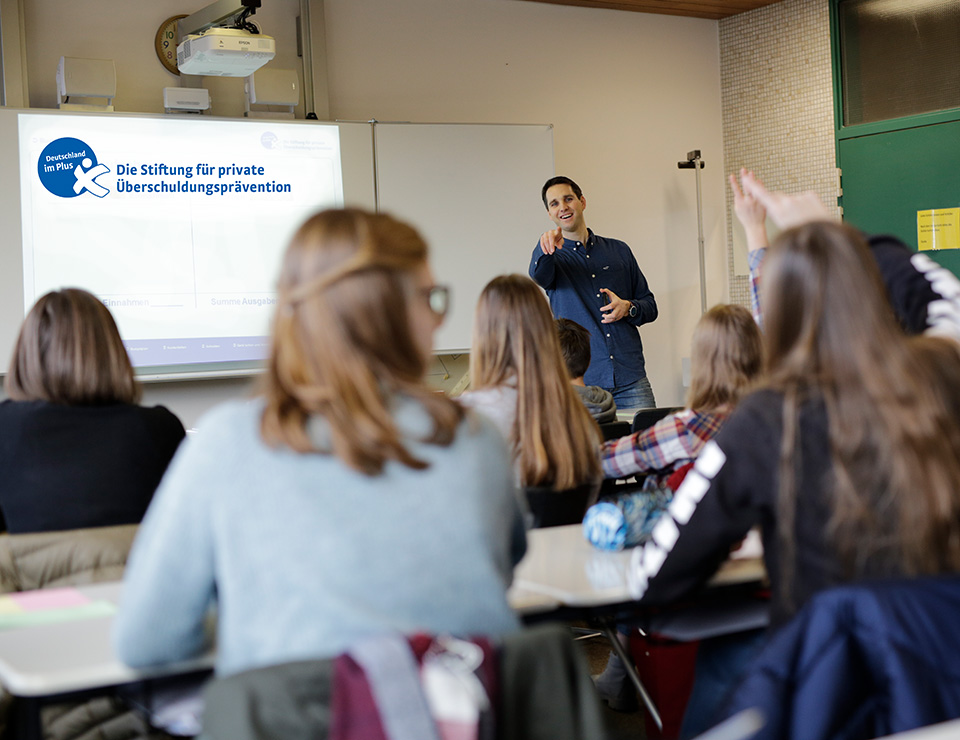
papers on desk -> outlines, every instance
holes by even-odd
[[[77,620],[111,616],[116,612],[116,606],[112,602],[101,600],[92,600],[73,588],[60,588],[7,594],[0,596],[0,630],[10,629]]]

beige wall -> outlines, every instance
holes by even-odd
[[[700,313],[697,265],[697,229],[694,172],[676,167],[687,151],[700,148],[708,165],[704,173],[704,208],[708,266],[708,298],[711,303],[726,299],[726,264],[717,24],[713,21],[502,0],[325,0],[330,115],[338,119],[399,121],[553,123],[556,171],[573,177],[585,189],[588,222],[597,232],[629,242],[659,301],[661,318],[642,330],[649,374],[661,405],[681,402],[680,359],[687,354],[691,330]],[[476,219],[463,228],[480,228],[497,238],[496,213],[485,213],[483,194],[467,189],[462,196],[476,201]],[[525,273],[530,253],[517,254],[516,271]],[[538,193],[531,193],[530,207],[542,209]],[[538,235],[529,234],[531,250]]]
[[[179,77],[165,70],[157,58],[154,48],[155,34],[161,23],[173,15],[189,14],[209,4],[210,0],[152,0],[145,2],[126,0],[106,0],[71,2],[60,0],[29,0],[23,4],[30,107],[52,108],[57,106],[55,75],[60,56],[69,56],[114,59],[117,72],[117,96],[114,104],[117,111],[163,113],[162,88],[179,86]],[[261,27],[262,32],[276,39],[277,55],[270,64],[278,68],[301,69],[296,50],[296,18],[299,13],[299,0],[267,0],[253,18]],[[211,92],[212,112],[217,115],[243,116],[243,79],[200,78]]]

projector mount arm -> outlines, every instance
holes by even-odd
[[[182,19],[178,23],[179,41],[189,36],[200,34],[213,27],[226,28],[230,27],[243,29],[252,33],[259,33],[259,29],[247,20],[261,5],[261,0],[219,0]]]

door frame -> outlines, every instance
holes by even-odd
[[[834,109],[835,153],[838,168],[842,171],[843,165],[840,154],[840,141],[870,135],[956,121],[960,120],[960,107],[867,123],[852,125],[845,125],[843,119],[843,110],[839,5],[842,0],[830,0],[830,26]],[[842,206],[842,193],[837,204]]]

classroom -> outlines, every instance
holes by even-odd
[[[576,179],[588,200],[590,227],[628,243],[656,297],[660,315],[641,329],[646,367],[659,407],[681,410],[690,390],[691,339],[702,318],[701,302],[751,307],[752,287],[746,235],[736,216],[728,175],[745,167],[755,171],[769,191],[791,194],[811,190],[832,216],[842,216],[832,30],[838,0],[773,0],[741,3],[669,2],[661,13],[613,8],[618,4],[549,0],[263,0],[254,20],[276,40],[276,67],[296,69],[304,92],[294,116],[322,121],[451,124],[531,124],[552,126],[554,172]],[[158,61],[153,42],[158,27],[173,16],[197,10],[174,1],[67,3],[62,0],[13,0],[0,6],[0,59],[5,107],[57,108],[58,96],[54,74],[59,57],[113,58],[117,72],[116,112],[163,114],[162,88],[181,84]],[[219,377],[144,383],[142,404],[167,406],[190,432],[206,414],[222,404],[249,396],[255,377]],[[677,540],[661,530],[645,547],[606,560],[633,598],[641,599]],[[723,454],[715,443],[690,472],[686,519],[674,511],[662,521],[683,529],[707,488],[725,481]],[[430,357],[426,379],[429,388],[457,395],[470,382],[471,356],[461,352]],[[205,77],[215,115],[243,119],[243,79]],[[498,221],[483,190],[465,183],[462,194],[473,215],[462,227],[496,239]],[[740,576],[728,563],[716,583],[755,590],[763,575]],[[949,385],[953,371],[938,366],[940,347],[928,351],[932,386]],[[577,531],[578,568],[603,570]],[[509,602],[542,609],[544,591],[532,597],[520,583]],[[529,248],[516,254],[515,273],[525,274],[540,232],[528,233]],[[697,149],[705,163],[700,180],[680,165]],[[617,621],[611,613],[599,622],[615,651]],[[181,490],[179,517],[196,514]],[[698,269],[698,225],[702,229],[703,275]],[[530,192],[530,210],[541,209],[540,193]],[[945,389],[940,414],[957,400]],[[547,585],[553,576],[548,566],[536,575]],[[238,470],[247,462],[239,445],[234,464]],[[273,440],[287,440],[281,418]],[[269,480],[250,476],[250,485],[269,486]],[[722,5],[743,5],[743,10],[709,10]],[[526,542],[546,541],[541,529]],[[956,441],[947,434],[939,451]],[[291,315],[301,298],[289,299]],[[948,572],[941,562],[929,572]],[[545,214],[541,230],[553,228]],[[421,292],[444,286],[418,285]]]
[[[703,151],[703,205],[708,305],[719,301],[748,302],[745,256],[735,262],[724,167],[750,164],[774,187],[791,191],[812,186],[828,204],[836,197],[830,64],[829,2],[788,0],[719,21],[505,0],[485,2],[475,10],[459,2],[412,0],[399,3],[328,0],[311,6],[317,115],[328,120],[553,124],[556,172],[575,173],[591,197],[591,223],[633,246],[661,306],[660,319],[643,330],[649,374],[663,406],[677,406],[685,395],[681,378],[686,339],[699,315],[699,279],[688,267],[697,260],[696,196],[692,172],[675,168],[692,148]],[[24,67],[29,93],[22,106],[56,107],[55,68],[60,55],[105,58],[104,39],[117,43],[118,95],[115,104],[119,111],[162,112],[161,88],[177,82],[158,62],[151,41],[157,26],[170,15],[192,11],[173,2],[150,3],[149,8],[116,1],[87,7],[42,0],[23,4]],[[146,402],[167,404],[191,428],[206,409],[243,390],[243,380],[153,385],[146,388]],[[256,17],[278,40],[277,66],[297,68],[295,25],[301,4],[287,0],[264,4]],[[242,80],[207,78],[222,114],[242,116]],[[575,38],[575,50],[556,60],[555,40]],[[518,255],[517,272],[525,271],[528,254]]]

